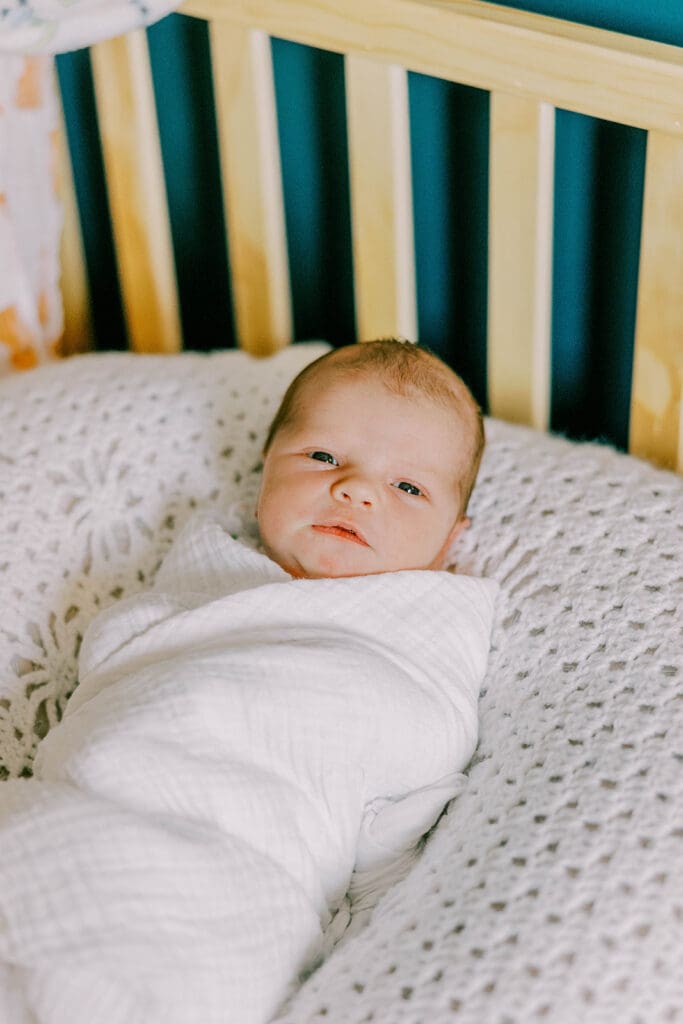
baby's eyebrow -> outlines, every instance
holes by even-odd
[[[401,472],[411,477],[437,479],[442,475],[442,467],[438,467],[423,463],[412,465],[404,462],[401,466]]]

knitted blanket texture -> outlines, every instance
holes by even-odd
[[[278,1018],[278,1024],[362,1024],[526,1024],[530,1021],[650,1024],[679,1020],[683,1011],[682,725],[683,631],[681,626],[683,479],[602,446],[578,444],[489,420],[487,450],[470,508],[473,525],[457,543],[457,569],[500,582],[491,654],[479,704],[480,739],[462,791],[439,822],[413,870],[383,897],[365,926],[351,928]],[[76,682],[78,652],[85,627],[99,610],[148,587],[173,539],[196,508],[231,510],[235,535],[253,544],[261,443],[270,417],[291,377],[323,348],[297,345],[265,363],[238,353],[151,358],[119,354],[87,356],[0,381],[0,776],[30,775],[37,744],[60,718]]]

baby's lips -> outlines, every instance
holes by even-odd
[[[313,524],[314,531],[325,533],[369,547],[368,542],[359,529],[352,524],[336,521],[328,523]]]

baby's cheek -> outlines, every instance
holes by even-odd
[[[266,548],[271,548],[274,540],[278,537],[279,529],[277,523],[278,516],[275,508],[271,502],[265,497],[259,504],[257,508],[257,519],[260,536],[262,542]]]
[[[441,531],[434,528],[433,524],[420,523],[414,525],[412,529],[405,532],[396,545],[394,553],[400,563],[400,568],[430,569],[435,567],[435,563],[441,559],[445,545],[445,539],[442,535]]]
[[[277,551],[283,539],[282,532],[282,526],[279,521],[280,517],[272,512],[268,512],[259,521],[259,525],[262,541],[268,548],[274,551]]]

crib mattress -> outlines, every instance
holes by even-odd
[[[458,544],[458,569],[495,578],[501,585],[490,663],[480,702],[480,741],[464,788],[430,838],[416,865],[336,947],[279,1017],[280,1024],[332,1020],[337,1024],[463,1021],[669,1021],[683,1006],[681,955],[681,786],[683,642],[681,631],[683,479],[600,445],[582,445],[488,419],[488,446],[471,506],[473,524]],[[147,357],[119,354],[85,356],[0,382],[0,448],[2,512],[0,531],[0,772],[4,778],[29,774],[37,744],[59,718],[76,683],[77,655],[85,626],[101,608],[147,587],[173,538],[196,508],[231,508],[235,534],[253,538],[261,444],[269,418],[291,376],[321,348],[294,345],[266,364],[240,353]]]

